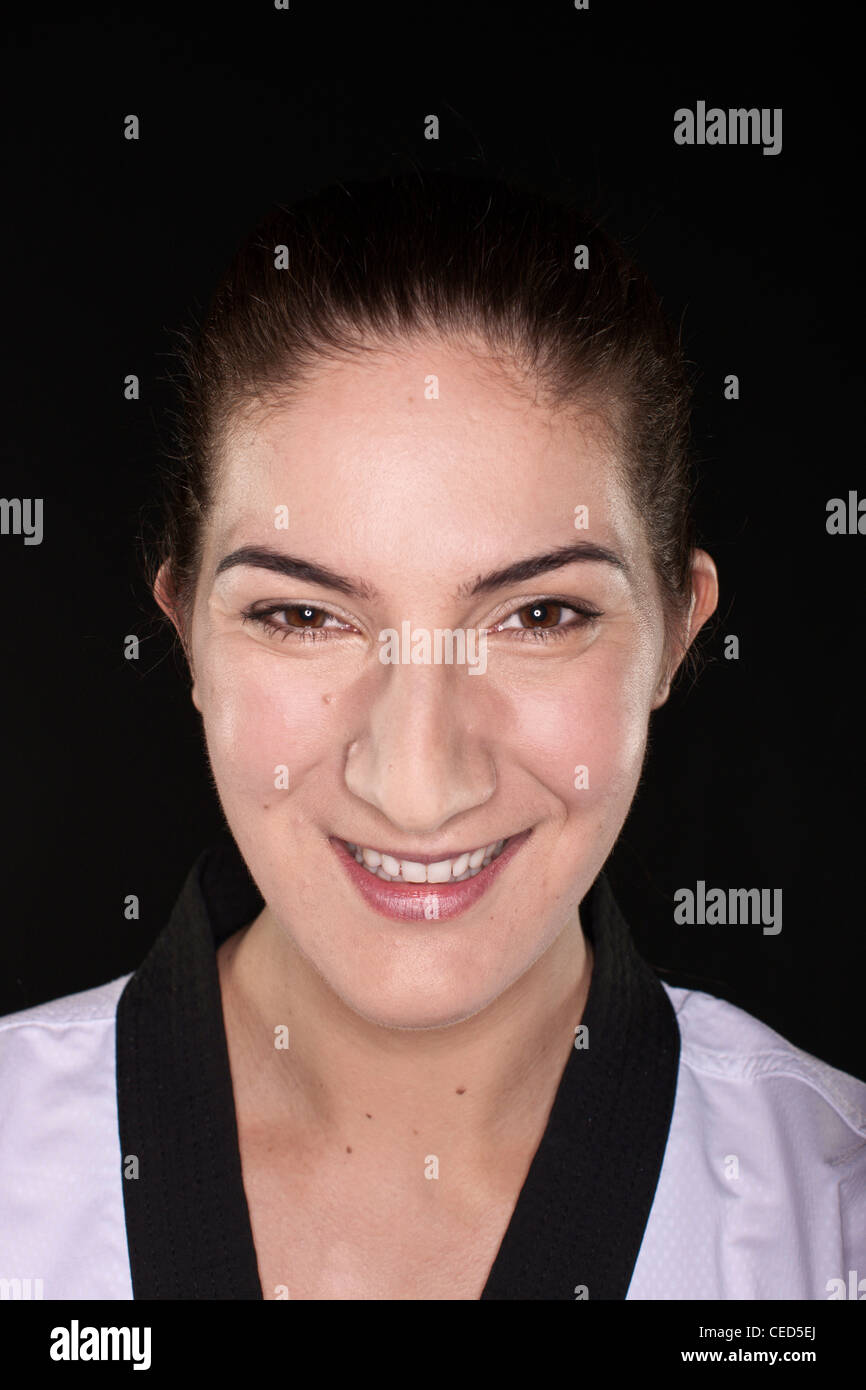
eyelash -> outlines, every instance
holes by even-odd
[[[322,614],[327,618],[337,618],[326,609],[309,604],[298,603],[274,605],[265,609],[248,608],[241,614],[243,622],[251,621],[259,625],[269,637],[282,641],[290,638],[304,642],[330,640],[334,629],[293,628],[270,621],[274,614],[298,610],[307,610],[315,614]],[[545,642],[562,640],[603,616],[601,611],[588,605],[577,604],[553,597],[546,597],[533,600],[520,606],[502,620],[504,622],[535,606],[552,605],[577,614],[580,620],[549,628],[538,628],[514,629],[510,631],[519,633],[519,639]]]

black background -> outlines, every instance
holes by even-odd
[[[695,410],[700,538],[720,567],[720,612],[697,684],[683,683],[651,723],[651,754],[635,805],[608,869],[643,954],[670,979],[729,998],[821,1058],[864,1078],[862,594],[866,537],[826,534],[827,499],[866,489],[859,424],[860,248],[855,138],[861,122],[845,60],[855,40],[832,7],[616,5],[366,5],[292,2],[288,12],[247,0],[217,9],[204,4],[172,10],[82,7],[7,19],[2,57],[4,426],[0,435],[0,496],[44,498],[44,543],[0,536],[3,830],[0,1014],[94,985],[135,968],[161,926],[193,860],[222,824],[184,671],[158,624],[141,573],[137,542],[168,428],[172,335],[204,302],[239,238],[273,201],[288,201],[329,182],[413,167],[503,173],[555,192],[579,189],[652,276],[699,372]],[[782,153],[765,157],[759,147],[680,147],[673,143],[673,112],[703,99],[708,105],[784,108]],[[703,878],[709,886],[782,888],[783,931],[770,937],[757,926],[676,926],[672,893]],[[125,635],[142,638],[139,662],[123,660]],[[123,399],[126,374],[140,375],[141,400]],[[141,118],[140,141],[122,138],[127,113]],[[141,896],[141,920],[123,918],[128,893]],[[739,375],[740,401],[723,399],[726,374]],[[723,659],[725,635],[740,637],[740,660]],[[440,140],[423,139],[427,114],[440,116]]]

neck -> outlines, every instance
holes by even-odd
[[[280,1143],[315,1134],[322,1145],[394,1155],[399,1151],[444,1153],[463,1167],[489,1171],[513,1152],[518,1165],[525,1150],[533,1152],[540,1139],[586,1003],[593,957],[581,928],[577,908],[553,945],[502,996],[467,1020],[446,1027],[415,1030],[386,1028],[361,1017],[338,997],[280,929],[266,907],[250,927],[228,939],[217,955],[238,1123]],[[275,1026],[288,1029],[288,1048],[275,1047]]]

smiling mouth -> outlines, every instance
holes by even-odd
[[[411,884],[445,884],[461,882],[476,876],[500,855],[513,837],[507,837],[470,851],[465,851],[458,856],[431,863],[423,863],[406,858],[399,859],[375,848],[363,847],[347,841],[341,842],[359,865],[371,875],[384,881]]]

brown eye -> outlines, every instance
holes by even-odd
[[[517,611],[523,627],[556,627],[560,621],[564,605],[551,601],[535,602]],[[530,621],[524,622],[524,615],[527,615]]]
[[[323,626],[328,615],[322,610],[306,605],[295,605],[279,610],[287,616],[286,626],[302,629],[313,629]],[[290,615],[298,615],[302,621],[295,623]]]
[[[495,629],[519,641],[531,640],[541,643],[572,638],[589,628],[595,621],[603,616],[602,611],[590,606],[552,599],[544,599],[530,602],[513,611],[505,622],[497,625]],[[567,621],[562,621],[566,615],[570,615]]]
[[[265,609],[248,608],[241,613],[242,620],[258,627],[268,638],[291,643],[329,641],[351,632],[351,626],[343,622],[328,610],[304,603],[292,604],[276,603]]]

